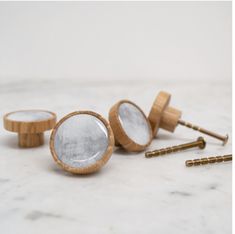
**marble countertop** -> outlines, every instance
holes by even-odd
[[[183,110],[183,119],[222,134],[228,133],[230,138],[228,143],[224,148],[219,141],[205,136],[208,145],[205,150],[194,149],[156,158],[146,159],[143,153],[129,154],[120,149],[116,149],[110,160],[102,170],[95,174],[84,176],[75,176],[61,170],[54,162],[50,153],[48,143],[50,132],[46,133],[46,142],[44,146],[32,149],[18,149],[16,134],[5,131],[1,123],[0,146],[0,223],[1,233],[8,234],[75,233],[90,234],[123,233],[150,233],[210,234],[228,234],[232,232],[232,166],[231,162],[189,168],[185,167],[184,160],[207,156],[222,155],[232,152],[231,83],[217,83],[177,82],[173,83],[148,81],[149,82],[111,82],[101,83],[77,82],[73,80],[59,80],[55,82],[44,80],[33,81],[27,80],[12,82],[2,81],[0,85],[0,107],[1,117],[4,113],[21,109],[45,109],[56,112],[59,119],[70,112],[78,110],[93,110],[107,118],[109,109],[113,104],[121,99],[129,99],[137,104],[148,114],[157,92],[164,90],[172,93],[171,105]],[[196,140],[200,134],[182,126],[178,126],[174,134],[161,130],[150,146],[149,150]]]

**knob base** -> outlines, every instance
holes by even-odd
[[[44,133],[40,133],[30,134],[25,133],[21,134],[18,134],[18,141],[19,147],[26,148],[37,147],[44,144]]]

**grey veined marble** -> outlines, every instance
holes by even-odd
[[[69,118],[60,125],[56,132],[54,140],[54,147],[58,158],[64,163],[72,167],[78,168],[82,168],[87,167],[95,163],[102,158],[107,149],[109,143],[108,136],[108,131],[106,127],[103,122],[94,116],[86,114],[79,114]]]
[[[51,113],[44,111],[31,110],[27,111],[20,111],[14,112],[11,114],[9,114],[7,118],[10,120],[15,121],[30,122],[37,121],[41,121],[46,120],[52,117],[53,117]]]
[[[123,128],[130,139],[131,139],[135,142],[141,145],[143,145],[147,144],[150,140],[151,136],[151,129],[150,129],[145,117],[140,110],[133,105],[129,103],[124,103],[120,105],[119,110],[119,119]]]

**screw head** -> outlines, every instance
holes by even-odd
[[[203,137],[198,137],[197,141],[200,142],[199,147],[200,149],[204,149],[206,146],[206,142]]]

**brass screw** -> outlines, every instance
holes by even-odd
[[[182,120],[178,120],[178,124],[185,126],[192,129],[200,132],[215,138],[222,141],[224,146],[227,142],[229,137],[228,134],[226,136],[222,136],[220,135],[205,129],[200,127],[187,122]]]
[[[200,165],[204,165],[207,164],[224,162],[228,161],[232,161],[232,154],[228,154],[230,155],[218,156],[205,158],[190,160],[185,161],[185,165],[188,167]]]
[[[199,147],[200,149],[204,149],[206,145],[206,143],[203,137],[199,137],[196,141],[188,143],[175,146],[159,149],[160,150],[149,151],[145,153],[145,157],[148,158],[154,157],[171,153],[184,150],[195,147]]]

